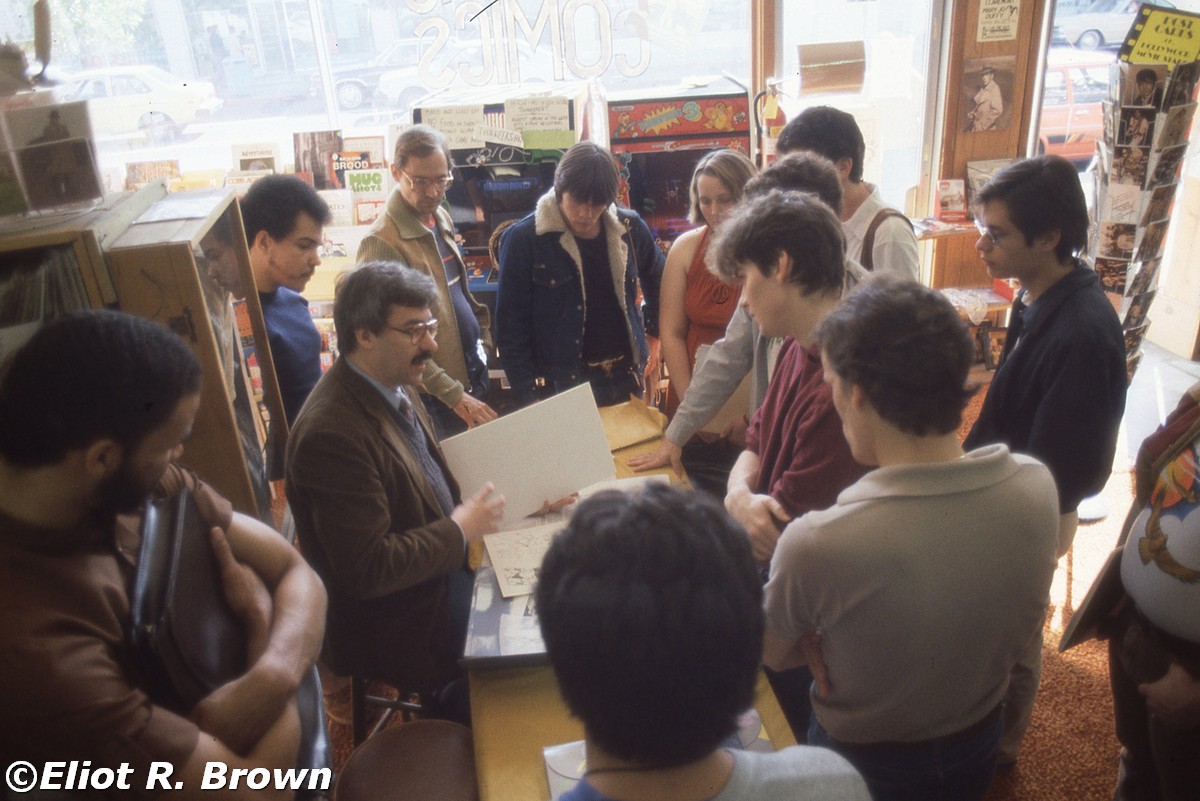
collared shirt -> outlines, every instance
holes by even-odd
[[[416,454],[421,462],[427,465],[429,470],[428,478],[444,507],[447,518],[454,507],[451,494],[445,476],[441,474],[440,468],[428,453],[428,440],[420,422],[415,416],[413,402],[403,387],[388,388],[359,367],[352,359],[346,359],[347,366],[363,378],[381,394],[392,410],[396,412],[399,418],[398,422],[414,449],[423,448],[426,452]],[[451,518],[463,536],[464,549],[467,545],[466,535],[459,524]],[[413,431],[407,431],[402,421],[407,421]]]
[[[817,629],[823,630],[822,653],[834,691],[814,699],[814,713],[831,736],[844,742],[917,741],[954,733],[981,719],[1002,698],[1010,670],[1042,624],[1054,567],[1058,520],[1055,489],[1048,470],[1031,457],[1011,454],[1004,445],[989,445],[953,461],[880,466],[841,492],[834,506],[794,519],[782,533],[771,563],[771,578],[764,591],[767,632],[789,642]]]
[[[412,401],[402,387],[389,388],[363,370],[351,359],[346,359],[347,365],[354,371],[380,392],[392,409],[408,416]]]
[[[1050,468],[1059,492],[1061,513],[1075,512],[1081,499],[1100,490],[1110,475],[1126,393],[1125,349],[1120,321],[1101,289],[1094,270],[1077,266],[1026,306],[1022,298],[1017,298],[1005,348],[977,419],[963,446],[970,450],[994,442],[1005,442],[1012,451],[1035,456]]]

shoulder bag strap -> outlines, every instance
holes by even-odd
[[[911,223],[905,215],[896,209],[886,207],[881,209],[873,218],[868,226],[864,237],[860,262],[861,266],[868,271],[873,271],[873,250],[876,231],[882,223],[891,217],[897,217],[903,219],[911,227]]]

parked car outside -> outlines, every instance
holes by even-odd
[[[1113,61],[1112,54],[1077,51],[1070,48],[1054,47],[1049,50],[1043,81],[1042,109],[1038,129],[1038,149],[1040,153],[1060,156],[1083,166],[1093,155],[1096,142],[1103,134],[1103,102],[1108,96],[1109,68]]]
[[[381,76],[385,73],[398,70],[416,76],[423,43],[423,39],[411,38],[393,42],[387,49],[373,57],[364,64],[349,66],[333,66],[334,95],[340,108],[347,110],[357,109],[382,97],[379,93]]]
[[[220,109],[223,104],[211,82],[184,80],[152,64],[86,70],[76,73],[56,91],[63,101],[87,100],[93,132],[99,135],[121,135],[140,132],[154,143],[170,141],[177,137],[187,125]]]
[[[1140,4],[1139,0],[1095,0],[1083,13],[1056,16],[1052,37],[1052,44],[1064,44],[1073,45],[1081,49],[1092,50],[1107,46],[1120,46],[1133,23]],[[1165,0],[1153,0],[1154,5],[1166,8],[1177,8],[1174,4]]]

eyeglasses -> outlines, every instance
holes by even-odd
[[[426,192],[430,187],[434,187],[437,191],[442,192],[446,191],[453,183],[454,179],[452,175],[446,175],[434,178],[420,177],[412,177],[406,172],[400,170],[401,174],[405,177],[413,188],[420,192]]]
[[[987,227],[976,223],[976,227],[982,237],[984,237],[994,246],[999,244],[1001,240],[1010,235],[1012,232],[1005,232],[997,234]]]
[[[419,344],[427,333],[431,338],[436,339],[439,323],[437,319],[432,319],[426,322],[413,324],[403,327],[387,326],[392,330],[407,335],[410,339],[413,345]]]

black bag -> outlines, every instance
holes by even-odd
[[[169,498],[147,501],[137,568],[130,594],[131,619],[130,640],[145,689],[154,702],[185,715],[211,691],[246,672],[246,627],[226,603],[218,561],[212,550],[209,528],[187,488]],[[296,766],[315,770],[329,768],[331,763],[321,686],[315,665],[302,681],[296,697],[302,732]],[[295,799],[324,798],[322,791],[299,790]]]
[[[208,525],[201,517],[195,502],[186,488],[172,497],[147,502],[136,574],[130,595],[131,617],[130,641],[148,694],[157,703],[184,715],[216,688],[246,672],[246,627],[229,607],[225,599],[218,562],[212,550]]]

